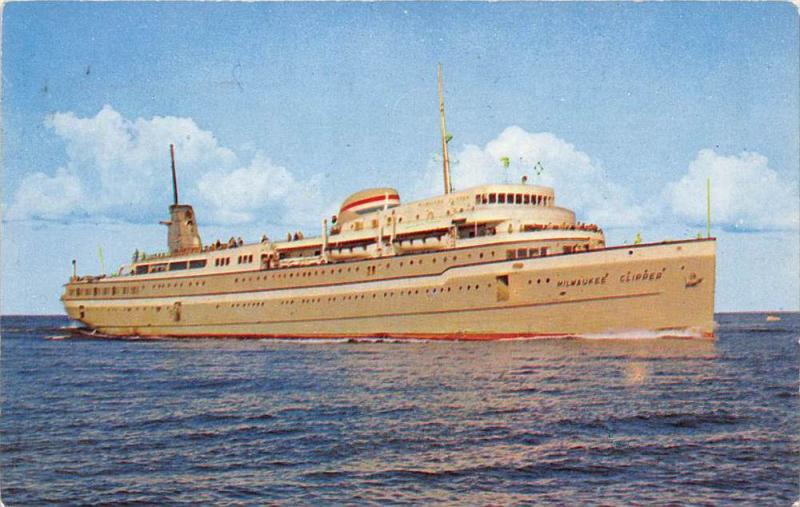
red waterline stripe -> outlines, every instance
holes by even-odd
[[[371,339],[422,340],[447,341],[489,341],[527,339],[580,339],[580,334],[574,333],[456,333],[452,334],[438,333],[363,333],[359,334],[218,334],[192,335],[177,335],[141,336],[140,339],[152,340],[167,339],[186,339],[190,340],[209,339],[237,339],[250,340],[257,339],[280,340],[337,339],[345,340],[352,339],[358,340]],[[658,338],[661,339],[712,340],[716,338],[713,333],[703,332],[701,337],[670,336],[666,335]],[[126,339],[127,337],[121,336],[98,334],[82,334],[82,336],[106,339]]]

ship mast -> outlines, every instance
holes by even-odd
[[[178,194],[176,174],[175,161],[174,144],[170,144],[171,165],[172,175],[173,191],[174,201],[174,205],[178,205]]]
[[[442,67],[439,63],[437,67],[439,101],[441,132],[443,159],[444,185],[444,193],[449,194],[452,190],[450,179],[450,173],[448,151],[447,146],[448,142],[446,128],[443,90],[442,77]]]

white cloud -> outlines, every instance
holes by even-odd
[[[245,161],[189,118],[165,117],[128,119],[107,105],[93,117],[81,118],[70,112],[51,114],[44,123],[65,142],[67,162],[51,173],[35,172],[22,179],[5,217],[12,220],[29,219],[62,220],[90,218],[150,224],[165,218],[171,199],[168,144],[175,143],[181,201],[195,204],[199,219],[206,224],[261,223],[284,227],[316,227],[326,211],[335,210],[340,196],[326,196],[324,177],[317,175],[299,177],[254,149]],[[532,133],[511,125],[484,146],[466,145],[451,153],[453,178],[458,188],[503,181],[518,182],[524,173],[531,183],[554,187],[559,205],[576,210],[579,220],[597,223],[605,227],[635,227],[664,218],[660,213],[671,208],[670,218],[676,216],[695,226],[705,222],[705,177],[713,178],[713,222],[730,230],[796,229],[798,225],[797,181],[787,181],[769,167],[767,159],[756,152],[727,157],[710,150],[700,151],[684,177],[668,186],[661,199],[637,202],[627,188],[608,179],[601,164],[563,139],[549,133]],[[441,189],[441,162],[431,163],[415,181],[410,198],[429,197],[432,189]],[[502,156],[510,158],[510,169],[503,169]],[[545,166],[541,175],[534,175],[537,162]]]
[[[263,154],[256,152],[250,162],[242,163],[235,152],[221,145],[212,133],[199,127],[191,118],[163,117],[129,120],[107,104],[94,117],[82,118],[70,112],[52,114],[44,122],[65,143],[67,162],[52,176],[39,172],[26,176],[20,184],[6,217],[10,219],[72,219],[84,217],[103,218],[138,223],[152,223],[165,217],[172,199],[169,154],[169,143],[175,144],[181,201],[196,205],[201,220],[207,223],[244,223],[258,220],[261,212],[270,211],[272,219],[292,208],[288,203],[289,197],[302,195],[295,178],[288,169],[274,164]],[[323,206],[314,207],[310,206],[317,217]]]
[[[38,217],[51,220],[62,218],[67,214],[85,211],[83,207],[83,191],[80,178],[60,167],[52,177],[40,172],[33,173],[25,178],[22,182],[16,193],[14,205],[10,208],[7,215],[9,219],[22,219],[27,218],[27,211],[35,209]]]
[[[210,172],[203,175],[198,183],[198,193],[203,200],[212,204],[217,214],[216,218],[221,222],[232,223],[251,222],[254,218],[254,212],[265,208],[272,204],[284,202],[297,185],[293,176],[286,168],[274,164],[261,154],[257,154],[250,165],[225,172]]]
[[[679,180],[668,185],[663,193],[674,214],[694,224],[706,224],[706,181],[710,176],[712,188],[712,223],[731,231],[778,230],[797,229],[800,216],[798,188],[796,181],[787,181],[768,165],[768,158],[753,152],[744,152],[737,156],[723,156],[710,149],[700,150],[694,161],[689,165],[688,172]]]
[[[566,141],[550,133],[530,133],[517,126],[510,126],[483,147],[468,144],[451,156],[451,172],[458,189],[487,183],[510,182],[519,182],[523,175],[528,175],[529,183],[546,185],[555,188],[557,204],[575,210],[579,220],[593,222],[609,227],[638,225],[642,223],[645,212],[641,204],[633,201],[627,189],[611,181],[598,163]],[[414,194],[427,196],[432,188],[441,188],[441,168],[440,163],[430,165]],[[534,166],[540,161],[544,169],[540,176],[535,176]],[[507,170],[502,166],[501,157],[509,157],[510,165]]]

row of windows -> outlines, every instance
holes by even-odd
[[[511,249],[506,251],[506,259],[520,259],[532,257],[547,256],[548,254],[548,247],[542,247],[540,248],[529,248]],[[577,252],[590,250],[590,244],[583,244],[581,245],[567,245],[563,246],[563,253],[567,254]]]
[[[349,226],[351,230],[361,231],[365,225],[364,220],[352,221]],[[461,207],[456,210],[455,208],[445,210],[445,215],[449,216],[456,213],[463,213],[466,209]],[[426,220],[432,220],[435,216],[433,210],[428,210],[425,215]],[[379,220],[376,218],[372,218],[370,226],[374,229],[379,227]],[[393,223],[393,217],[388,215],[385,219],[385,224],[388,226]],[[396,220],[398,224],[403,222],[403,216],[399,216]],[[414,219],[418,221],[421,219],[422,214],[416,214]],[[476,203],[480,203],[480,199],[476,199]]]
[[[354,272],[360,272],[360,266],[348,266],[346,267],[340,267],[324,268],[297,272],[291,271],[267,276],[263,276],[235,278],[234,283],[256,280],[302,278],[314,277],[329,274],[340,274]],[[443,263],[454,262],[458,261],[458,255],[448,256],[444,255],[439,260]],[[367,274],[375,274],[381,265],[378,264],[374,265],[366,266],[366,270]],[[424,259],[409,259],[407,265],[424,265]],[[400,261],[395,264],[399,267],[404,267],[406,261]],[[393,264],[392,262],[386,262],[385,269],[391,269]],[[430,258],[431,264],[437,264],[437,257]],[[482,252],[478,254],[478,258],[483,259],[487,256]],[[490,251],[488,255],[491,257],[495,257],[495,251]],[[472,259],[472,254],[467,254],[467,259]]]
[[[321,276],[339,274],[360,272],[360,266],[323,268],[304,271],[292,271],[267,275],[235,278],[233,283],[240,283],[273,279],[283,279],[306,278]],[[100,288],[99,287],[70,289],[68,293],[72,296],[109,295],[136,295],[139,287],[123,287],[118,291],[115,286]],[[207,285],[205,281],[187,282],[163,283],[151,284],[150,289],[178,288]],[[432,264],[454,262],[458,262],[458,255],[449,256],[445,255],[440,258],[434,257],[429,259]],[[366,266],[366,274],[371,275],[376,274],[381,265]],[[424,264],[425,259],[411,259],[407,261],[409,266]],[[384,269],[391,269],[394,263],[386,261]],[[476,257],[483,259],[487,256],[484,252],[479,252]],[[404,267],[406,261],[400,261],[396,263],[397,267]],[[495,250],[488,252],[489,257],[495,257]],[[473,253],[466,256],[470,261],[473,257]],[[140,290],[144,290],[146,286],[142,285]],[[219,258],[215,261],[224,260]]]
[[[542,206],[550,206],[553,202],[553,197],[535,194],[499,193],[475,194],[475,204],[512,204]],[[364,222],[360,220],[350,223],[350,230],[362,230],[364,226]],[[377,228],[379,224],[377,217],[371,220],[371,228]],[[432,210],[428,210],[426,214],[426,219],[431,220],[435,217]],[[392,224],[393,216],[386,216],[385,221],[387,226]],[[447,209],[445,214],[449,216],[457,211],[454,209]],[[403,216],[397,218],[398,224],[403,221]],[[421,215],[416,213],[415,220],[420,220]],[[458,213],[464,213],[464,207],[458,209]]]
[[[293,271],[264,275],[235,278],[233,283],[241,283],[274,279],[310,278],[320,276],[360,272],[360,266],[346,266],[342,267],[321,268],[303,271]],[[103,287],[69,289],[69,295],[81,296],[98,295],[134,295],[138,293],[140,287],[123,287],[118,290],[115,286]],[[506,250],[506,259],[519,259],[531,257],[544,256],[548,255],[548,247],[526,248]],[[406,262],[411,266],[424,264],[425,258],[404,261],[386,262],[385,265],[377,264],[366,266],[366,275],[374,275],[383,265],[386,269],[390,269],[395,265],[400,268],[404,267]],[[206,285],[206,281],[188,281],[190,282],[160,283],[150,285],[150,289],[179,288]],[[432,264],[454,262],[458,262],[459,255],[444,255],[439,258],[434,256],[429,259]],[[488,256],[492,258],[495,256],[495,250],[488,252],[481,252],[476,255],[480,260]],[[564,252],[569,253],[573,248],[577,251],[581,246],[564,247]],[[469,253],[465,256],[469,260],[473,259],[473,254]],[[146,286],[142,285],[140,290],[144,290]],[[584,248],[589,249],[588,243]]]
[[[229,256],[224,258],[216,258],[215,261],[215,266],[217,267],[222,266],[226,266],[230,264],[230,260]]]
[[[552,203],[552,197],[534,194],[493,193],[487,194],[477,194],[475,197],[476,204],[517,204],[521,205],[548,206]]]
[[[440,288],[425,289],[423,293],[421,289],[382,292],[382,299],[383,298],[390,298],[396,295],[401,296],[407,296],[423,294],[433,295],[453,292],[453,287],[446,287]],[[348,301],[352,301],[369,299],[366,294],[353,294],[351,295],[336,297],[337,296],[325,298],[327,302]],[[317,303],[322,302],[322,298],[301,298],[303,299],[282,300],[279,304],[286,305]],[[471,291],[480,289],[481,284],[469,284],[467,286],[462,285],[458,287],[458,291]],[[377,299],[381,293],[372,293],[371,299]],[[491,284],[486,284],[487,289],[491,287]]]
[[[118,289],[116,286],[106,287],[95,287],[89,288],[81,288],[69,289],[68,293],[71,296],[78,296],[117,295],[118,293],[122,295],[134,295],[138,293],[139,287],[134,286],[132,287],[125,286]]]
[[[242,255],[238,256],[238,264],[251,263],[253,262],[253,255],[251,254],[249,255]]]
[[[395,296],[408,296],[424,294],[433,295],[453,292],[454,287],[444,287],[442,288],[414,289],[395,291],[387,291],[382,293],[373,293],[369,299],[366,294],[353,294],[345,296],[336,296],[324,298],[304,298],[281,300],[279,305],[288,305],[321,303],[324,299],[329,303],[340,301],[352,301],[381,298],[391,298]],[[239,308],[265,307],[266,302],[262,301],[250,301],[252,302],[225,304],[216,304],[217,309],[222,307]],[[457,291],[476,291],[484,287],[488,289],[492,287],[492,283],[459,285]],[[107,311],[153,311],[160,312],[162,307],[157,306],[153,307],[131,307],[119,309],[100,309]],[[550,284],[551,277],[535,279],[537,285]],[[534,279],[530,277],[527,281],[527,285],[533,285]],[[163,306],[165,310],[170,307]]]
[[[147,288],[145,284],[140,286],[126,286],[120,287],[112,286],[100,287],[96,286],[89,288],[81,288],[69,289],[68,294],[71,296],[96,296],[101,295],[105,296],[109,295],[113,296],[118,295],[135,295]],[[199,287],[206,285],[206,281],[190,281],[188,282],[162,283],[149,285],[151,289],[192,287],[193,286]]]
[[[196,269],[205,267],[207,262],[206,259],[195,259],[197,260],[183,261],[176,261],[167,263],[147,264],[140,264],[135,267],[134,274],[139,275],[143,274],[192,269]]]
[[[506,259],[521,259],[525,258],[532,257],[546,256],[548,252],[548,247],[543,247],[541,248],[527,248],[515,249],[507,250],[506,255]]]

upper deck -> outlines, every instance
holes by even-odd
[[[221,273],[330,263],[351,260],[392,256],[415,252],[436,251],[514,241],[574,239],[595,248],[604,246],[603,233],[597,226],[576,223],[574,211],[555,205],[555,194],[550,187],[530,185],[493,185],[479,186],[453,193],[403,204],[395,190],[386,188],[361,191],[346,198],[332,228],[323,220],[321,236],[311,237],[297,236],[291,239],[244,244],[234,240],[227,243],[216,242],[187,252],[165,253],[138,258],[130,264],[123,265],[114,277],[158,278],[194,274]]]

